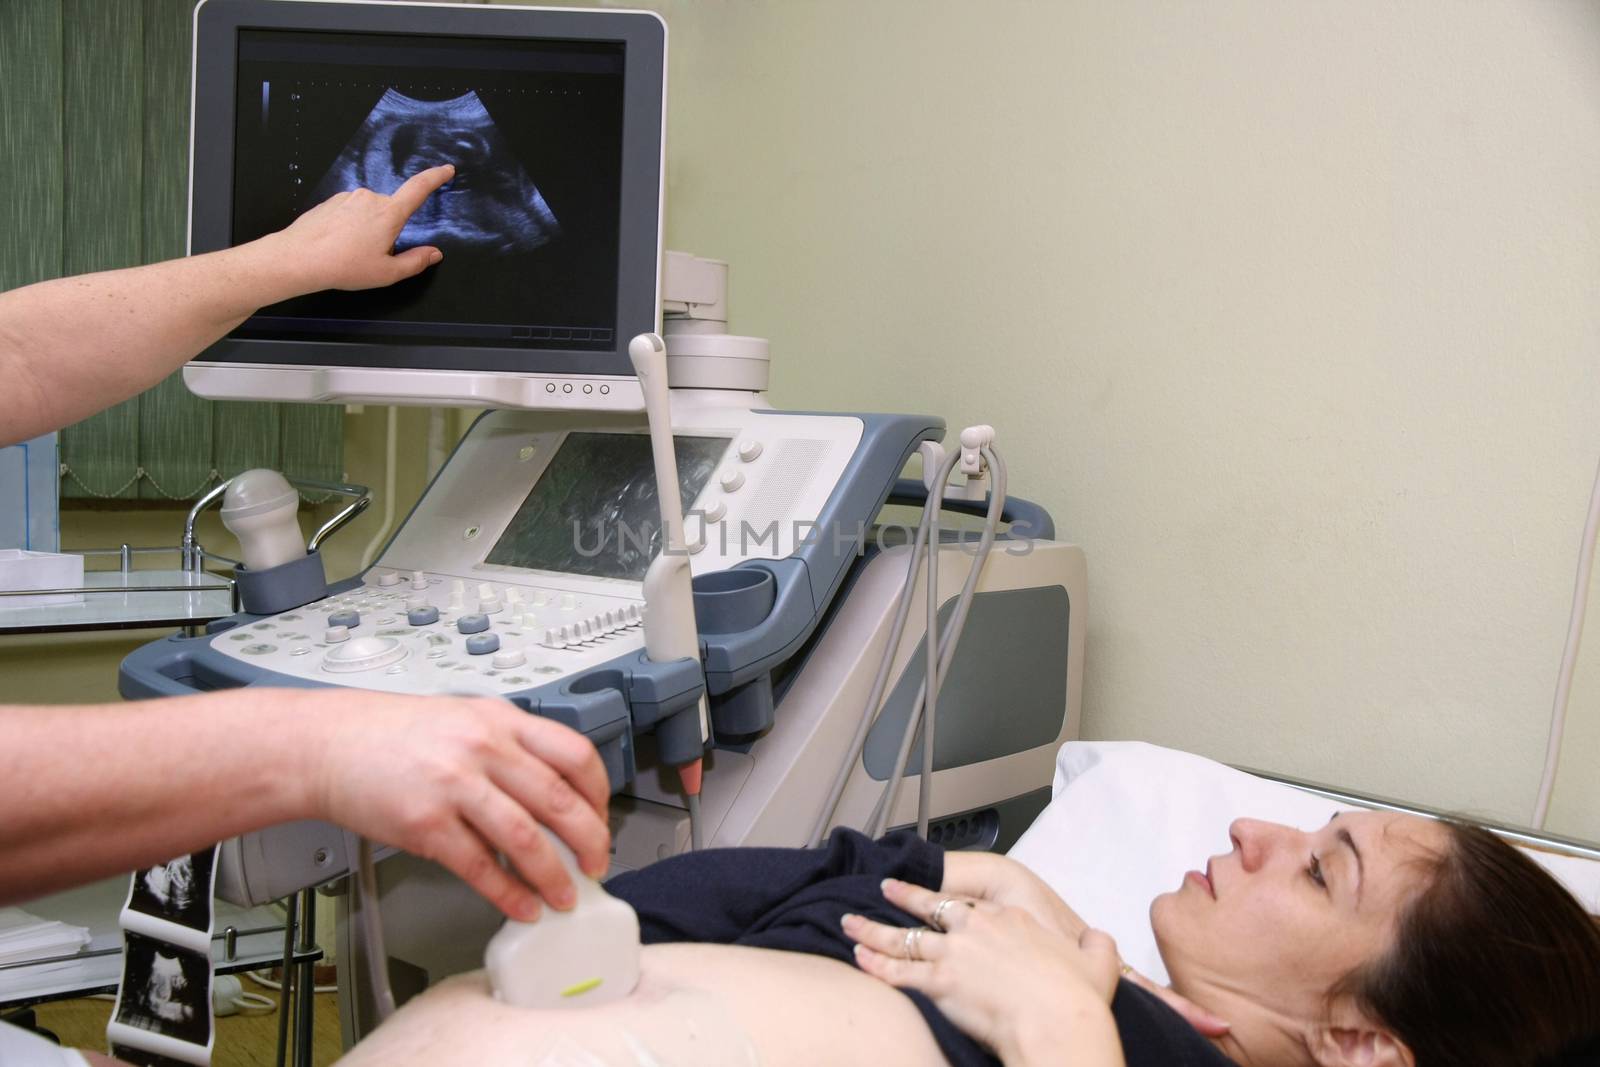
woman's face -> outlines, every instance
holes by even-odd
[[[1330,989],[1354,968],[1387,952],[1398,912],[1428,880],[1428,861],[1447,847],[1446,830],[1427,819],[1383,813],[1342,813],[1311,832],[1254,820],[1238,820],[1229,827],[1234,849],[1209,861],[1205,871],[1187,873],[1181,888],[1157,897],[1150,912],[1158,946],[1178,992],[1224,989],[1297,1019],[1320,1018]]]

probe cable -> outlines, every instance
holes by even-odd
[[[1568,630],[1552,708],[1544,767],[1538,791],[1532,822],[1533,828],[1542,830],[1547,819],[1558,769],[1572,680],[1583,631],[1598,528],[1600,528],[1600,470],[1597,470],[1596,479],[1591,495],[1589,512],[1581,540]]]
[[[819,846],[836,812],[846,785],[863,751],[868,732],[882,715],[881,703],[914,597],[917,572],[926,551],[931,577],[937,564],[936,547],[943,533],[937,517],[942,506],[945,484],[960,459],[960,451],[953,451],[937,469],[907,564],[906,579],[885,649],[846,758],[841,761],[808,840],[808,848]],[[930,620],[934,623],[924,647],[937,648],[937,656],[927,656],[929,669],[916,694],[897,756],[896,768],[863,829],[871,836],[878,836],[892,806],[930,680],[936,693],[950,667],[982,568],[996,536],[1005,500],[1006,472],[1004,461],[988,446],[980,452],[989,463],[994,477],[983,536],[946,633],[938,635],[936,583],[929,593]],[[919,800],[919,828],[925,836],[931,793],[931,775],[924,775]],[[924,767],[932,767],[931,758],[925,758]],[[931,740],[925,736],[925,747],[931,746]]]
[[[898,600],[894,623],[871,690],[860,717],[847,755],[840,763],[826,799],[818,813],[808,840],[808,847],[819,847],[836,810],[855,764],[860,758],[870,726],[875,722],[875,714],[883,697],[895,652],[898,648],[909,613],[918,566],[928,538],[931,514],[925,503],[908,561],[905,585]],[[952,466],[941,466],[938,476],[943,477]]]
[[[364,835],[358,838],[358,866],[353,892],[357,915],[364,942],[364,954],[376,1013],[380,1023],[394,1013],[396,1005],[388,971],[385,941],[381,920],[379,895],[371,842]],[[347,847],[352,834],[346,833]]]
[[[919,778],[918,834],[927,837],[933,772],[932,750],[938,692],[951,666],[983,568],[996,536],[1006,493],[1006,469],[994,451],[986,445],[981,453],[994,473],[989,505],[979,548],[956,603],[947,631],[942,638],[938,635],[937,567],[940,524],[937,516],[942,506],[945,486],[943,477],[934,484],[927,506],[935,516],[928,560],[928,635],[924,647],[938,649],[937,659],[928,655],[926,675],[912,703],[894,765],[867,831],[873,839],[884,833],[891,818],[917,727],[924,718],[924,756]],[[959,460],[959,453],[952,453],[952,459]]]

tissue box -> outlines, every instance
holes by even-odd
[[[83,586],[84,562],[81,555],[27,551],[22,549],[0,549],[0,591],[58,589],[75,589]],[[82,596],[73,594],[0,597],[0,609],[30,606],[81,602]]]

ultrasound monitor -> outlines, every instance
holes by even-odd
[[[387,289],[319,292],[263,308],[185,369],[190,389],[209,397],[635,410],[641,406],[626,347],[635,334],[658,330],[666,27],[654,13],[292,0],[203,0],[196,13],[189,251],[196,254],[236,245],[280,229],[329,196],[361,186],[389,194],[414,172],[448,161],[458,173],[410,219],[395,247],[435,245],[446,254],[438,266]]]

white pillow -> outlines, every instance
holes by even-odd
[[[1149,925],[1148,909],[1155,896],[1179,887],[1186,871],[1204,868],[1207,858],[1231,850],[1227,829],[1234,818],[1256,818],[1312,829],[1347,806],[1241,772],[1195,755],[1138,742],[1069,742],[1059,750],[1052,801],[1009,853],[1039,875],[1090,924],[1113,934],[1125,961],[1151,978],[1165,982],[1167,977]],[[1592,913],[1600,913],[1600,863],[1535,852],[1534,856],[1567,885]]]

